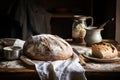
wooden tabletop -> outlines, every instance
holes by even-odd
[[[90,63],[86,63],[86,65],[83,65],[83,66],[85,70],[85,72],[120,72],[120,62],[116,63],[118,62],[114,63],[106,63],[108,64],[105,63],[101,64],[92,62]],[[29,73],[30,72],[35,73],[36,72],[35,67],[27,66],[24,67],[26,68],[0,68],[0,72],[12,72],[10,73],[17,72],[21,72],[19,73],[24,72],[28,72]],[[107,69],[104,69],[104,67],[106,67],[108,65]],[[115,65],[112,67],[110,67],[110,65]],[[92,67],[93,64],[94,67]],[[91,66],[91,67],[90,68],[90,66]],[[95,69],[95,67],[96,67],[96,68]]]
[[[120,61],[109,63],[101,63],[88,60],[84,65],[82,65],[86,72],[120,72]],[[30,72],[35,73],[36,71],[34,66],[31,66],[24,63],[20,60],[18,61],[20,61],[20,65],[24,66],[22,68],[18,68],[14,67],[16,68],[12,67],[12,68],[7,67],[3,67],[1,68],[0,66],[0,72],[21,72],[19,73],[24,72]],[[79,53],[79,49],[81,52],[82,48],[84,50],[89,50],[89,48],[87,47],[82,46],[82,47],[78,45],[71,45],[78,50]],[[1,67],[1,63],[0,65]]]

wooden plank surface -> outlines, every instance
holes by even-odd
[[[120,61],[111,63],[97,63],[93,61],[89,61],[89,60],[84,64],[86,65],[82,65],[84,68],[86,72],[120,72]],[[10,73],[15,72],[21,72],[19,73],[24,72],[34,72],[32,73],[36,72],[35,67],[31,66],[26,64],[21,61],[19,61],[20,65],[24,66],[22,68],[18,68],[14,67],[16,68],[12,67],[13,68],[6,67],[0,68],[0,72],[12,72]],[[75,47],[78,51],[79,53],[79,50],[83,50],[81,49],[85,50],[89,50],[88,49],[82,49],[87,47],[74,46],[74,49]],[[13,62],[12,64],[14,64]],[[1,67],[1,63],[0,65]]]

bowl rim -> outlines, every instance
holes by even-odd
[[[7,46],[3,47],[3,50],[6,51],[12,51],[21,50],[21,47],[17,46]],[[13,49],[14,47],[18,49]]]

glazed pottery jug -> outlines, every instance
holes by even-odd
[[[85,40],[87,45],[90,46],[95,43],[98,43],[102,41],[101,30],[102,32],[103,28],[91,27],[87,27],[86,29],[86,33]]]
[[[72,35],[73,41],[74,41],[81,44],[86,44],[85,40],[84,39],[84,38],[86,34],[86,29],[85,29],[87,26],[86,20],[89,19],[91,20],[91,22],[89,26],[92,26],[93,24],[93,18],[91,16],[87,16],[75,15],[74,18],[75,18],[72,26]]]

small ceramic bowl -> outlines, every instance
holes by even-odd
[[[4,60],[14,60],[19,59],[20,55],[21,47],[15,46],[6,46],[8,47],[4,47],[3,50],[4,55],[2,56],[6,59]]]

